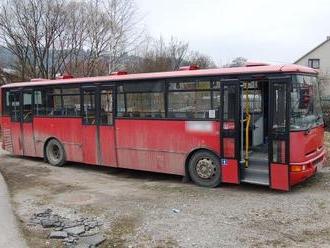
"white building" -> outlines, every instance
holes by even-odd
[[[297,64],[314,68],[320,70],[321,87],[321,91],[323,96],[330,96],[330,36],[328,36],[326,40],[310,51],[304,55],[296,61],[293,63]]]

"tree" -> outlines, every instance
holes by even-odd
[[[210,57],[207,56],[195,51],[189,51],[189,43],[181,41],[173,37],[167,42],[161,37],[158,39],[153,39],[149,37],[146,40],[143,47],[138,50],[134,56],[129,56],[126,62],[126,70],[137,73],[142,72],[154,72],[169,71],[178,70],[182,66],[196,64],[202,68],[208,68],[215,67],[215,64]]]
[[[225,67],[240,67],[245,65],[247,61],[247,59],[243,57],[238,57],[234,59],[234,61],[233,59],[231,63],[224,66]]]
[[[7,0],[1,3],[0,20],[0,39],[4,45],[16,58],[15,67],[19,72],[23,81],[32,77],[55,78],[58,73],[71,72],[77,76],[86,76],[103,75],[121,65],[121,61],[126,54],[137,45],[142,32],[137,25],[142,21],[138,18],[134,0],[87,0],[83,1],[63,0]]]
[[[192,51],[189,55],[187,60],[187,64],[189,65],[193,64],[197,65],[201,68],[206,69],[211,68],[215,68],[217,67],[215,63],[212,59],[212,58],[206,55],[200,53],[196,51]]]

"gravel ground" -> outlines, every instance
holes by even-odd
[[[107,240],[101,247],[330,247],[330,167],[325,167],[314,177],[287,193],[273,191],[267,188],[250,185],[227,185],[214,189],[201,188],[191,184],[182,184],[181,177],[128,170],[102,168],[71,163],[62,168],[52,167],[41,160],[16,157],[0,151],[0,170],[7,182],[11,194],[13,205],[23,233],[30,247],[62,247],[62,242],[47,239],[48,232],[37,226],[28,226],[29,220],[34,213],[50,208],[55,213],[68,218],[95,217],[102,219],[104,223],[103,227]]]

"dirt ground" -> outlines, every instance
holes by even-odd
[[[128,170],[113,169],[70,163],[63,168],[52,167],[39,159],[20,158],[0,151],[0,170],[8,183],[15,211],[23,232],[30,247],[61,247],[61,243],[47,239],[47,232],[38,227],[28,226],[29,219],[34,213],[49,208],[63,216],[96,216],[104,221],[104,229],[108,240],[100,247],[330,247],[330,167],[325,167],[314,177],[287,193],[273,191],[267,188],[250,185],[225,185],[215,189],[201,188],[189,183],[185,184],[181,182],[181,177]]]

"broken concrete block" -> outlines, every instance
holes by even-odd
[[[68,237],[68,233],[64,231],[54,231],[50,233],[49,238],[54,239],[64,239]]]
[[[41,224],[43,227],[44,228],[50,228],[55,226],[55,221],[50,219],[43,219],[42,221],[41,219]]]
[[[67,228],[65,228],[64,231],[66,231],[68,234],[73,235],[79,235],[85,232],[85,227],[82,225],[73,227]]]
[[[105,241],[106,239],[103,235],[99,234],[96,234],[96,235],[84,237],[81,237],[78,242],[78,244],[85,245],[89,245],[86,247],[96,247]],[[82,247],[84,247],[83,245]]]

